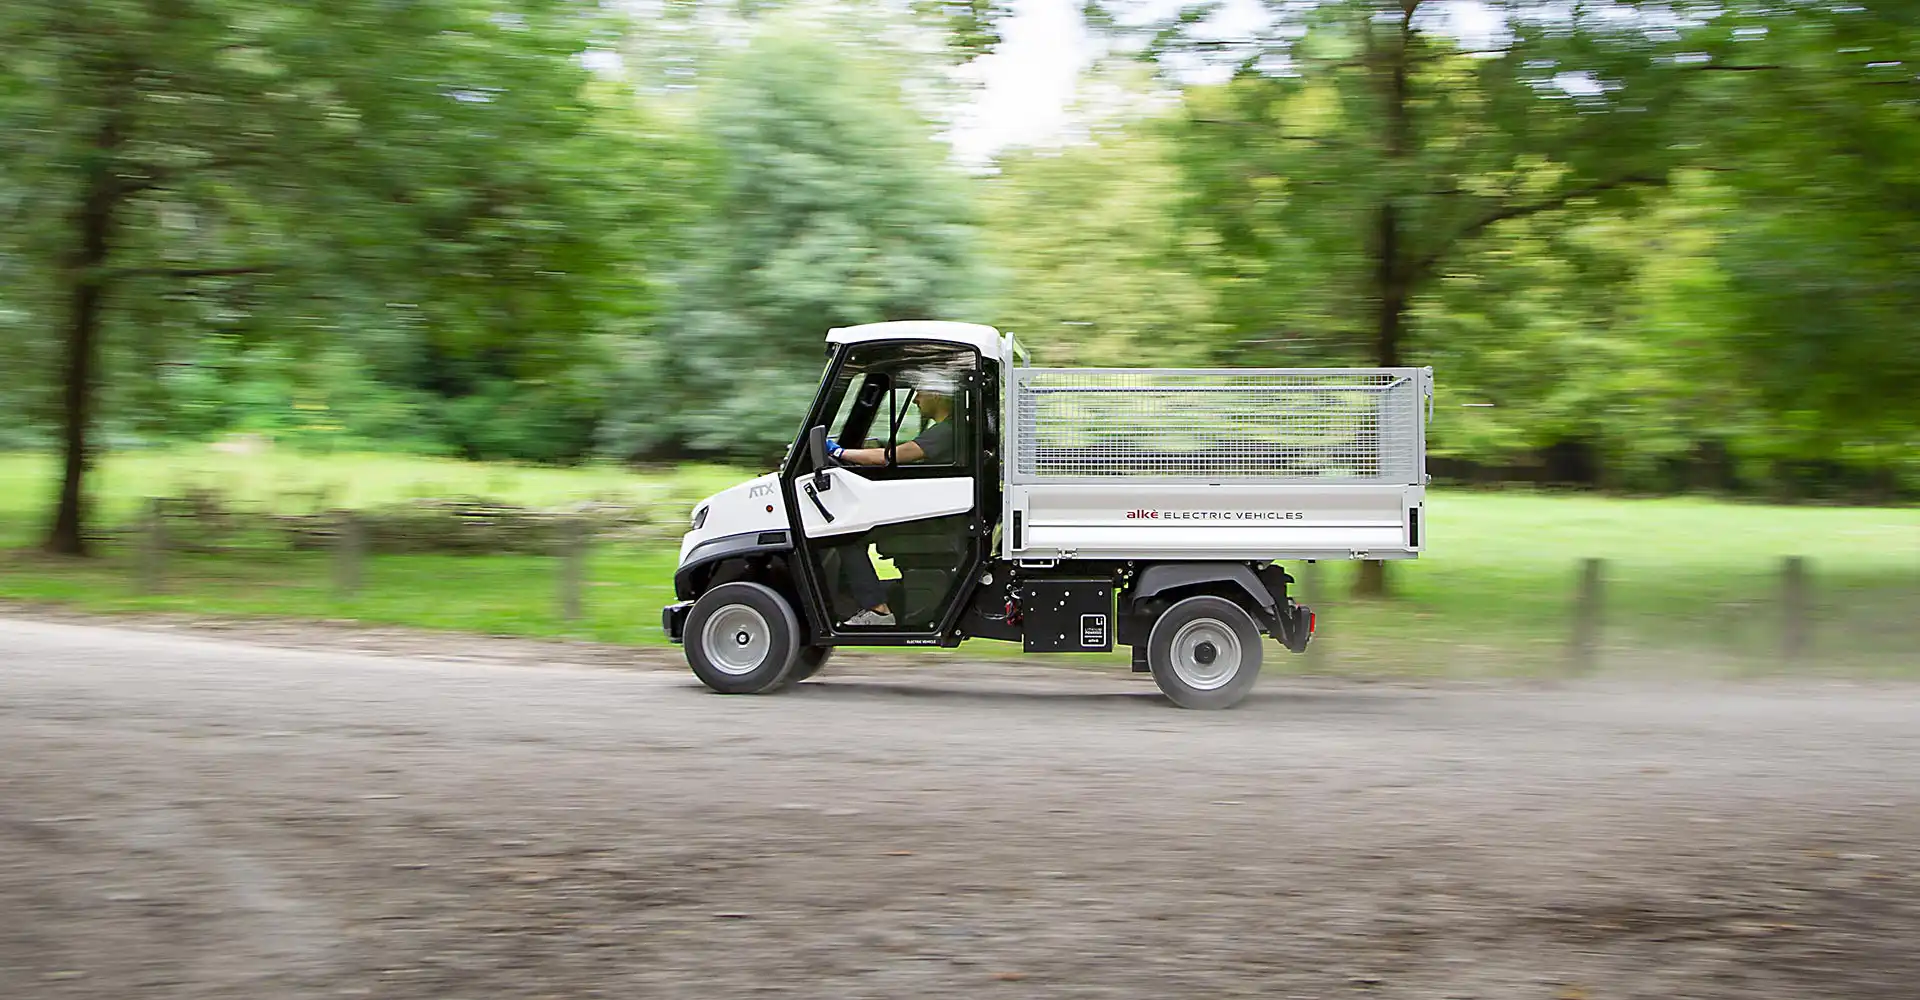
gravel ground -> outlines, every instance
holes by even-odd
[[[221,637],[0,617],[0,998],[423,997],[1526,997],[1902,997],[1920,988],[1920,685],[1807,683],[1368,686],[1271,679],[1238,711],[1196,714],[1169,709],[1142,677],[1015,666],[838,659],[816,680],[775,698],[713,697],[681,670],[606,668],[660,663],[662,654],[466,639],[360,641],[384,652],[344,651],[345,630]]]

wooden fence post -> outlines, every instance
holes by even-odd
[[[573,518],[564,522],[561,534],[561,560],[558,583],[558,600],[561,617],[568,622],[579,621],[582,615],[582,592],[589,535],[588,526],[584,519]]]
[[[353,511],[342,511],[337,513],[334,543],[334,590],[336,599],[350,599],[358,593],[362,582],[362,564],[365,546],[364,529],[360,519]]]
[[[138,587],[140,593],[149,595],[158,594],[164,589],[164,565],[166,550],[164,499],[156,497],[150,499],[145,513],[138,564]]]
[[[1573,618],[1573,632],[1570,650],[1570,668],[1573,673],[1582,674],[1593,672],[1597,665],[1602,625],[1603,587],[1603,559],[1590,558],[1583,561]]]
[[[1781,653],[1783,660],[1790,664],[1797,662],[1804,658],[1809,644],[1809,589],[1804,557],[1790,556],[1784,559],[1782,567],[1781,616],[1782,625],[1781,642]]]

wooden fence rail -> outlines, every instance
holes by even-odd
[[[1565,670],[1572,675],[1588,675],[1600,669],[1604,658],[1606,626],[1606,561],[1596,557],[1578,562],[1568,620]],[[1812,580],[1806,558],[1792,555],[1780,561],[1777,601],[1770,619],[1777,622],[1777,657],[1787,665],[1799,665],[1810,656],[1814,638]],[[590,517],[560,514],[563,519],[552,536],[555,557],[555,609],[561,621],[578,622],[584,619],[589,557],[595,530]],[[190,538],[173,539],[168,528],[169,500],[150,497],[138,523],[136,556],[133,562],[135,592],[154,596],[167,591],[169,555],[180,545],[192,546]],[[336,600],[350,600],[362,593],[370,547],[366,525],[357,513],[343,510],[335,513],[331,546],[332,592]],[[1323,566],[1316,561],[1305,561],[1289,567],[1296,573],[1300,602],[1316,607],[1322,623],[1336,620],[1329,605],[1337,601]],[[1334,651],[1325,645],[1324,629],[1307,650],[1303,664],[1310,673],[1326,671]]]

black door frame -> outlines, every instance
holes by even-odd
[[[813,402],[780,471],[780,492],[792,530],[794,571],[803,612],[808,621],[814,645],[915,646],[958,645],[954,628],[978,585],[978,577],[990,554],[991,536],[984,510],[983,469],[981,439],[985,431],[985,370],[978,348],[949,341],[911,338],[894,338],[837,345]],[[974,415],[955,444],[956,454],[967,454],[976,480],[965,555],[937,626],[933,630],[876,629],[842,632],[834,629],[826,587],[818,572],[818,548],[806,534],[800,512],[799,480],[812,475],[811,456],[807,454],[808,430],[836,415],[828,411],[832,389],[854,348],[888,344],[932,344],[971,351],[975,362],[965,379],[970,414]]]

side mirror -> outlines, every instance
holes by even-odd
[[[826,474],[828,463],[826,448],[827,430],[826,425],[817,425],[810,428],[807,435],[808,453],[812,464],[815,489],[822,490],[829,488],[831,480]]]

